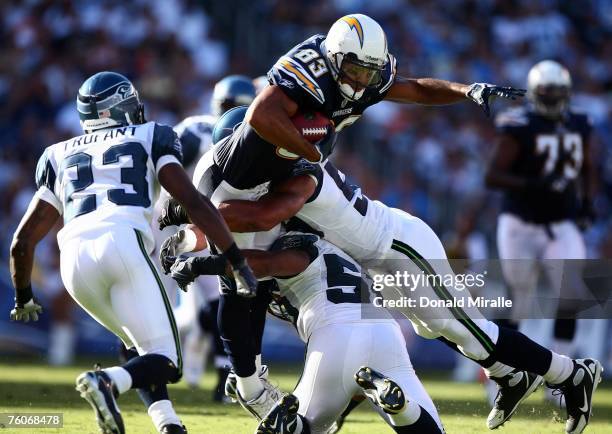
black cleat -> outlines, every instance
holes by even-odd
[[[185,426],[176,424],[169,424],[163,426],[160,431],[160,434],[187,434],[187,430],[186,430]]]
[[[498,428],[511,418],[520,403],[533,393],[543,382],[543,377],[524,371],[514,370],[507,375],[501,378],[490,378],[498,384],[498,390],[494,405],[487,418],[487,427],[492,430]]]
[[[577,359],[573,360],[574,367],[571,375],[562,383],[558,385],[549,385],[549,387],[560,389],[565,399],[567,414],[565,430],[567,434],[578,434],[583,432],[584,428],[588,425],[592,410],[592,397],[601,379],[603,368],[600,362],[594,359]]]
[[[255,434],[291,434],[297,432],[298,428],[302,427],[299,415],[297,414],[299,407],[299,403],[298,399],[295,395],[289,394],[283,397],[263,418],[256,429]]]
[[[366,396],[376,405],[382,409],[385,413],[392,414],[396,414],[402,411],[406,405],[406,398],[400,386],[392,380],[368,367],[361,367],[355,375],[355,380],[359,386],[363,389]]]
[[[76,390],[80,392],[81,397],[85,399],[91,406],[94,410],[99,428],[103,434],[125,434],[125,430],[121,414],[116,402],[117,393],[116,388],[108,375],[104,372],[100,370],[83,372],[76,380]]]

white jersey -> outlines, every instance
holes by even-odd
[[[360,188],[346,183],[345,175],[329,162],[319,164],[321,170],[317,175],[318,186],[315,193],[295,216],[315,229],[323,232],[325,238],[345,251],[360,262],[373,259],[381,259],[386,252],[391,248],[397,217],[386,205],[378,201],[372,201],[362,194]]]
[[[312,333],[318,328],[332,324],[342,324],[368,321],[373,322],[385,322],[393,321],[385,309],[376,309],[370,302],[370,294],[371,282],[363,275],[360,265],[339,248],[328,242],[313,235],[289,232],[278,241],[295,236],[315,237],[319,239],[314,244],[315,251],[309,252],[312,261],[305,270],[296,276],[288,278],[276,278],[281,298],[275,301],[281,306],[286,319],[290,319],[296,327],[301,339],[307,342]],[[291,248],[291,242],[287,247]]]
[[[37,196],[52,205],[64,216],[64,227],[58,234],[59,249],[68,240],[92,230],[114,225],[126,226],[139,230],[145,237],[150,251],[153,246],[153,236],[151,228],[151,216],[158,191],[157,174],[162,167],[171,163],[181,164],[182,155],[180,142],[171,127],[150,122],[143,124],[102,130],[80,136],[49,146],[39,160],[36,171]]]

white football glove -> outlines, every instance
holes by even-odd
[[[37,303],[34,299],[29,299],[31,300],[23,305],[16,303],[14,308],[10,313],[10,317],[12,321],[18,321],[29,322],[31,318],[33,322],[38,320],[38,314],[42,312],[42,306]]]

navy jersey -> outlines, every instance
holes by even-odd
[[[287,96],[297,103],[301,111],[311,110],[321,112],[332,121],[337,132],[359,119],[368,107],[383,100],[395,79],[396,73],[396,60],[392,55],[388,55],[388,62],[382,74],[382,79],[379,87],[366,89],[363,96],[357,101],[347,100],[341,93],[328,67],[324,44],[326,37],[322,35],[315,35],[296,46],[278,60],[268,73],[270,83],[279,86]]]
[[[567,188],[561,193],[550,191],[545,192],[532,190],[524,191],[504,191],[503,211],[517,215],[526,221],[541,224],[575,218],[578,210],[578,196],[579,190],[577,182],[581,174],[585,150],[590,136],[591,126],[586,115],[570,111],[561,121],[551,120],[524,107],[509,110],[497,116],[496,125],[499,131],[513,138],[519,145],[519,153],[511,168],[513,174],[531,179],[535,179],[555,175],[564,177],[569,183]]]

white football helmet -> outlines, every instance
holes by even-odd
[[[366,88],[378,86],[382,79],[382,73],[388,62],[388,53],[386,36],[380,25],[368,16],[360,14],[354,14],[345,16],[336,21],[330,29],[325,40],[325,48],[333,78],[335,79],[343,96],[350,100],[355,101],[362,97]]]
[[[569,105],[570,92],[572,83],[570,74],[567,69],[557,62],[550,60],[545,60],[538,63],[531,68],[528,74],[527,83],[527,95],[537,113],[549,117],[558,117],[568,109]]]

